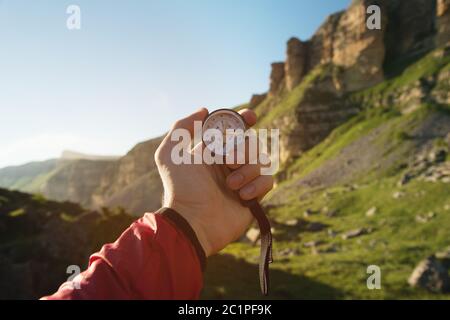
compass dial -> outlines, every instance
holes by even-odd
[[[236,146],[244,141],[244,136],[241,134],[236,134],[239,129],[245,132],[246,128],[245,123],[240,114],[232,110],[226,109],[221,109],[213,112],[208,116],[203,125],[203,141],[208,149],[216,154],[224,156],[228,154],[235,149]],[[231,130],[234,134],[230,134]],[[227,130],[229,131],[227,135]]]

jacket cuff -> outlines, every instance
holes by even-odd
[[[178,230],[182,232],[191,242],[196,252],[200,262],[202,272],[204,272],[206,267],[206,256],[204,250],[199,241],[197,237],[195,232],[185,218],[183,217],[177,212],[171,208],[163,207],[156,212],[156,214],[160,214],[176,226]]]

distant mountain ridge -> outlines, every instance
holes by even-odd
[[[71,201],[76,202],[88,208],[115,207],[122,207],[137,215],[159,208],[161,201],[162,185],[154,163],[153,155],[162,138],[157,138],[138,144],[123,157],[89,155],[71,151],[63,152],[61,158],[40,162],[34,162],[19,166],[7,167],[0,170],[0,187],[34,193],[39,193],[50,199],[58,201]]]
[[[70,150],[64,150],[61,155],[60,158],[62,160],[76,160],[80,159],[91,160],[116,160],[121,157],[119,156],[113,156],[93,155],[87,154],[74,151]]]

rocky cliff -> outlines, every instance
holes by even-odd
[[[270,88],[266,97],[258,100],[253,99],[249,105],[259,113],[264,126],[282,128],[281,158],[284,163],[321,142],[334,129],[360,110],[364,105],[343,102],[343,98],[354,92],[368,88],[397,75],[408,65],[436,47],[445,45],[449,37],[449,2],[445,0],[416,0],[408,1],[362,0],[353,2],[347,10],[330,15],[309,40],[291,39],[287,42],[286,61],[272,64],[272,71],[270,77]],[[367,29],[366,21],[369,16],[366,12],[369,5],[378,5],[381,10],[381,29]]]

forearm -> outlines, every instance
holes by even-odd
[[[202,264],[204,264],[204,255],[196,242],[195,234],[191,235],[192,229],[181,219],[177,219],[177,215],[171,212],[160,214],[148,214],[131,225],[120,237],[117,241],[111,244],[104,245],[100,252],[93,254],[90,258],[88,269],[75,278],[72,282],[65,282],[56,293],[42,299],[195,299],[199,297],[202,286]]]

